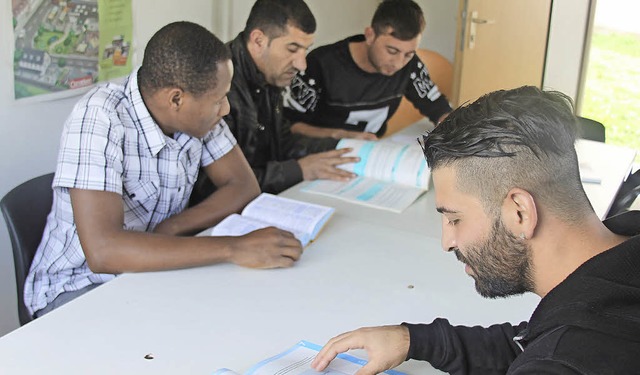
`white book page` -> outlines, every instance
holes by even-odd
[[[582,183],[589,183],[598,184],[602,183],[602,176],[595,171],[593,167],[589,164],[585,162],[579,163],[579,168],[581,180]]]
[[[342,139],[338,144],[337,148],[344,148],[348,147],[354,149],[345,156],[360,156],[360,162],[342,165],[339,167],[359,175],[391,182],[428,189],[430,173],[421,149],[418,143],[412,144],[404,144],[391,141],[366,141],[354,139]]]
[[[326,180],[318,180],[314,181],[302,189],[302,191],[330,196],[345,200],[351,202],[388,210],[395,212],[401,212],[413,203],[425,190],[420,188],[363,177],[357,177],[356,179],[345,182]]]
[[[322,347],[305,341],[303,341],[286,351],[259,363],[246,372],[246,375],[317,375],[321,374],[334,375],[353,375],[367,362],[347,354],[341,354],[331,362],[327,368],[321,372],[317,372],[309,366]],[[397,371],[390,370],[386,373],[396,375],[405,375]]]
[[[241,375],[231,370],[227,368],[222,368],[215,371],[214,371],[212,375]]]
[[[334,210],[333,208],[309,203],[290,199],[269,194],[264,193],[252,201],[243,211],[243,216],[254,218],[262,221],[271,223],[280,228],[295,232],[307,233],[313,240],[320,229],[330,217]]]
[[[256,230],[272,226],[272,224],[266,223],[249,217],[245,217],[238,214],[231,214],[218,224],[211,229],[210,236],[241,236],[247,234]],[[304,248],[310,241],[310,236],[303,232],[295,231],[291,231],[294,235],[301,243]]]

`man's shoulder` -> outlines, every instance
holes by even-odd
[[[348,51],[348,43],[358,36],[352,36],[333,43],[320,46],[316,48],[309,52],[308,58],[314,59],[312,58],[322,59],[332,55],[341,55]]]
[[[116,83],[108,83],[106,84],[97,86],[85,94],[76,104],[75,108],[100,108],[107,111],[114,110],[118,107],[123,105],[127,96],[124,86]]]
[[[530,344],[523,353],[518,356],[511,367],[509,373],[541,373],[555,369],[570,369],[575,373],[631,373],[630,370],[640,368],[640,357],[626,353],[640,353],[640,342],[619,337],[615,335],[587,328],[571,326],[562,326],[546,334]]]

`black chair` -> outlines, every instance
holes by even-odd
[[[23,297],[24,284],[37,248],[41,240],[45,226],[47,216],[52,207],[53,193],[51,188],[54,174],[50,173],[30,180],[16,187],[5,195],[0,202],[0,208],[4,217],[12,244],[18,302],[18,315],[21,326],[33,320],[26,307]]]
[[[578,129],[580,138],[595,141],[601,142],[605,142],[605,128],[603,124],[597,121],[591,119],[578,116]]]
[[[629,175],[625,181],[623,182],[614,199],[611,207],[607,215],[609,217],[628,211],[640,194],[640,169],[634,173]]]

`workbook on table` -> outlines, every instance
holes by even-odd
[[[312,361],[321,349],[321,346],[305,341],[301,341],[290,349],[258,363],[243,374],[248,375],[316,375],[320,374],[333,375],[353,375],[362,367],[368,362],[366,361],[345,353],[338,355],[323,372],[318,372],[310,367]],[[223,368],[215,371],[212,375],[239,375],[239,374],[227,368]],[[383,373],[391,375],[407,375],[401,372],[393,370],[388,370]]]
[[[210,230],[209,235],[216,236],[240,236],[259,229],[274,226],[292,233],[301,243],[303,247],[316,238],[335,210],[334,208],[295,200],[266,193],[262,193],[245,207],[241,214],[231,214]]]
[[[316,180],[303,187],[302,191],[336,197],[347,201],[389,210],[396,212],[401,212],[415,201],[429,186],[430,170],[427,166],[422,150],[417,142],[411,144],[394,142],[389,140],[375,141],[367,141],[352,139],[341,139],[336,148],[350,148],[354,150],[345,156],[357,156],[361,158],[358,163],[344,164],[339,167],[359,175],[354,179],[346,182],[327,180]]]

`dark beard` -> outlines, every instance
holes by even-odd
[[[482,243],[470,246],[463,256],[459,249],[454,249],[457,259],[471,267],[474,275],[476,289],[481,296],[489,298],[496,298],[522,294],[533,290],[533,282],[531,272],[531,251],[526,242],[517,238],[506,229],[502,223],[500,217],[494,223],[488,239]]]

